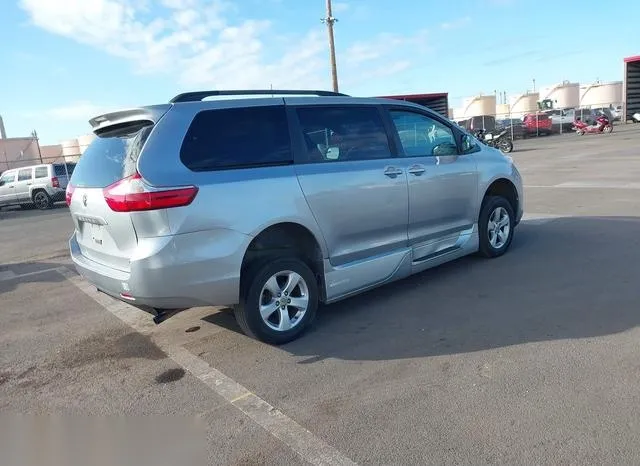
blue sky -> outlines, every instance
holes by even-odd
[[[24,136],[36,129],[44,145],[89,132],[88,119],[97,113],[115,108],[164,102],[184,90],[220,88],[330,88],[326,31],[322,23],[325,0],[5,0],[0,10],[0,108],[9,136]],[[534,0],[334,0],[340,90],[353,95],[382,95],[398,93],[449,92],[452,106],[457,106],[462,98],[495,90],[519,93],[531,88],[534,77],[538,88],[566,79],[583,82],[622,79],[622,57],[640,54],[640,43],[636,38],[640,1],[620,0],[608,3]]]

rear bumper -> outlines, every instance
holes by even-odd
[[[104,293],[138,307],[160,309],[179,309],[210,305],[233,305],[239,302],[240,271],[244,252],[250,241],[250,236],[228,230],[218,230],[163,237],[140,239],[137,249],[131,257],[129,271],[119,270],[96,262],[83,255],[75,234],[69,240],[70,253],[78,273]]]
[[[53,202],[59,202],[64,201],[66,197],[65,190],[61,189],[55,189],[55,188],[49,193]]]

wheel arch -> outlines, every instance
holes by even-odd
[[[43,192],[48,195],[48,193],[46,189],[42,186],[34,186],[36,187],[31,187],[30,192],[30,198],[33,200],[34,197],[37,192]]]
[[[244,253],[241,268],[241,290],[244,290],[246,272],[253,265],[276,255],[296,254],[312,269],[318,280],[319,289],[323,290],[324,276],[323,260],[326,256],[326,247],[322,239],[309,228],[301,223],[293,221],[283,221],[264,226],[255,234],[247,246]],[[325,296],[322,290],[321,295]]]
[[[487,197],[492,196],[500,196],[506,198],[513,210],[514,215],[518,215],[521,200],[517,189],[514,183],[506,177],[498,177],[490,182],[484,192],[482,199],[481,210]]]

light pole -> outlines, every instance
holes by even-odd
[[[337,69],[335,51],[335,45],[333,27],[334,23],[338,20],[332,16],[332,7],[331,0],[326,0],[326,17],[320,20],[327,25],[328,35],[329,39],[330,59],[331,72],[333,91],[338,93],[338,86]]]

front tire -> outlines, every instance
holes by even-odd
[[[515,216],[511,204],[504,198],[500,196],[488,196],[484,202],[479,217],[478,227],[479,229],[479,254],[484,257],[489,258],[493,258],[501,256],[508,250],[513,238],[515,223]]]
[[[274,261],[247,268],[244,290],[240,304],[235,307],[234,311],[237,322],[246,335],[269,344],[279,345],[295,340],[304,332],[314,319],[318,305],[319,297],[317,280],[313,272],[306,263],[295,257],[272,260]]]

